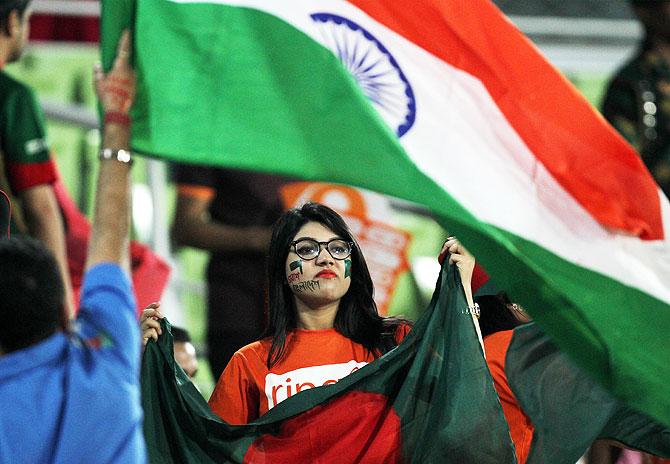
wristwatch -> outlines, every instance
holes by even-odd
[[[130,165],[132,165],[133,161],[130,151],[123,149],[118,149],[102,148],[99,152],[99,159],[104,160],[113,160]]]
[[[473,306],[469,306],[466,308],[468,309],[463,311],[463,314],[469,314],[474,316],[478,319],[480,318],[481,312],[479,304],[475,302]]]

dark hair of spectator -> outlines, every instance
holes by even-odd
[[[296,312],[294,296],[286,280],[285,266],[291,243],[299,229],[309,221],[318,222],[332,231],[341,238],[354,243],[351,255],[351,284],[347,293],[342,297],[333,327],[344,336],[362,345],[375,356],[388,350],[385,345],[399,324],[408,322],[397,318],[384,318],[380,316],[373,298],[373,285],[367,265],[357,242],[344,221],[334,210],[318,203],[308,202],[301,207],[288,210],[274,224],[268,259],[269,301],[268,324],[262,337],[272,337],[272,343],[266,364],[271,367],[281,359],[286,350],[286,338],[289,331],[296,328]]]
[[[0,240],[0,312],[0,348],[6,353],[25,348],[44,340],[57,330],[62,317],[64,294],[63,284],[57,263],[51,253],[37,240],[25,236]]]
[[[505,292],[500,292],[495,295],[484,295],[476,297],[474,301],[479,304],[481,313],[479,321],[482,337],[501,331],[511,330],[522,324],[513,314],[509,307],[512,303]]]
[[[178,342],[185,343],[191,343],[191,338],[188,332],[184,329],[176,326],[172,326],[171,331],[173,338],[173,342],[178,343]]]
[[[8,19],[11,12],[12,11],[16,10],[20,18],[22,18],[31,0],[0,0],[0,33],[10,37],[10,35]]]

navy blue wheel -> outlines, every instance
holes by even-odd
[[[366,30],[355,22],[340,16],[327,13],[317,13],[310,16],[316,23],[324,44],[335,53],[344,66],[356,80],[364,93],[373,104],[383,119],[396,133],[401,138],[414,124],[416,112],[416,104],[413,90],[409,82],[393,56],[382,43]]]

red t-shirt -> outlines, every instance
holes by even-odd
[[[509,386],[504,369],[507,350],[512,339],[513,331],[509,330],[494,333],[485,337],[484,342],[487,363],[493,378],[495,387],[499,396],[505,417],[509,426],[512,440],[515,445],[518,463],[522,464],[526,462],[533,436],[534,427],[519,405]]]
[[[334,329],[316,330],[295,329],[288,334],[286,341],[287,352],[271,369],[267,369],[267,359],[272,340],[268,338],[247,345],[236,352],[222,374],[209,401],[211,409],[226,422],[237,425],[251,422],[265,413],[280,402],[306,389],[332,384],[374,360],[374,356],[363,346],[343,336]],[[402,324],[396,331],[396,342],[400,342],[410,330],[410,326]]]

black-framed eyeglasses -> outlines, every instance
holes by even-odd
[[[341,239],[336,238],[325,242],[319,242],[310,238],[304,238],[291,242],[290,244],[294,249],[295,253],[301,258],[305,260],[310,260],[314,259],[320,254],[321,246],[325,247],[333,259],[340,260],[348,258],[351,254],[354,243]]]

